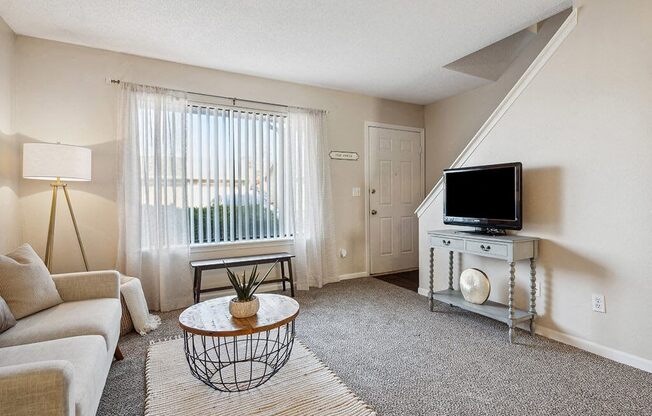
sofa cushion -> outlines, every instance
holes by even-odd
[[[30,245],[24,244],[11,253],[4,255],[0,255],[0,294],[6,301],[15,319],[20,319],[63,302],[48,271],[43,262]]]
[[[5,347],[82,335],[101,335],[105,340],[105,349],[112,354],[119,338],[121,311],[120,301],[116,299],[103,298],[80,301],[65,302],[17,321],[17,324],[0,335],[0,347]]]
[[[8,306],[2,297],[0,297],[0,333],[1,333],[12,327],[16,324],[16,321]]]
[[[107,364],[107,352],[105,348],[105,340],[100,336],[93,335],[67,338],[12,347],[0,348],[0,366],[17,365],[41,361],[60,360],[70,362],[74,369],[72,384],[76,415],[94,415],[104,386],[108,371]]]

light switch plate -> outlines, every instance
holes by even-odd
[[[352,196],[355,197],[360,197],[361,193],[361,188],[359,187],[353,187],[352,190]]]

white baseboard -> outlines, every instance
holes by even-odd
[[[614,361],[640,369],[644,371],[652,373],[652,360],[647,359],[628,353],[611,348],[588,340],[562,333],[562,332],[541,326],[536,326],[536,334],[569,345]],[[419,286],[418,294],[428,297],[429,290]]]
[[[341,280],[345,280],[365,277],[369,277],[371,275],[367,272],[363,271],[364,272],[359,272],[347,274],[340,275],[339,278]],[[385,275],[389,275],[393,274],[406,272],[411,271],[418,270],[418,268],[413,268],[415,269],[409,269],[390,272],[385,273],[375,274],[372,276],[377,277]],[[424,295],[427,296],[427,290]]]
[[[614,361],[624,364],[652,373],[652,361],[632,354],[621,351],[577,337],[565,334],[555,330],[540,326],[536,328],[536,333],[547,338],[569,345],[573,346]]]
[[[226,289],[224,290],[204,293],[200,295],[200,300],[202,301],[224,296],[233,296],[235,293],[233,289]],[[263,283],[258,289],[257,292],[262,293],[278,291],[282,290],[282,283],[271,283],[267,284]]]
[[[366,272],[355,272],[357,273],[344,274],[339,276],[339,279],[342,280],[346,280],[358,278],[367,277],[370,275]]]
[[[228,295],[232,295],[234,293],[232,289],[226,289],[222,291],[211,292],[207,293],[201,295],[201,300],[206,300],[214,298]],[[279,291],[283,288],[281,283],[271,283],[269,284],[263,284],[257,291],[261,293]],[[346,280],[365,277],[370,275],[366,272],[359,272],[355,273],[345,274],[338,276],[339,280]]]

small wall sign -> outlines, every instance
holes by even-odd
[[[337,151],[331,151],[329,154],[330,158],[336,160],[345,160],[356,161],[360,158],[357,152]]]

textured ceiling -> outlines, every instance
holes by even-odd
[[[19,34],[246,74],[355,92],[413,103],[424,104],[486,84],[487,80],[445,69],[445,65],[525,28],[570,6],[570,0],[326,0],[319,1],[299,0],[193,0],[162,1],[158,0],[0,0],[0,16]]]

